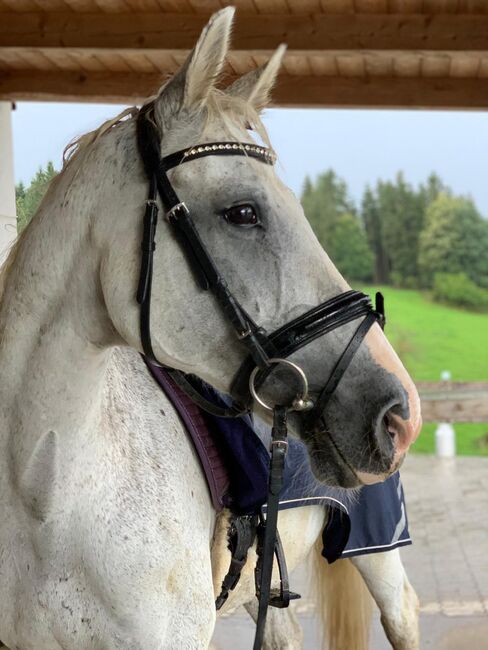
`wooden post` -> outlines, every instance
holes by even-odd
[[[0,175],[0,264],[2,263],[11,244],[17,236],[16,217],[15,188],[13,162],[13,149],[11,119],[11,102],[0,102],[0,150],[1,154]]]

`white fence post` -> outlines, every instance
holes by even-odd
[[[439,423],[435,433],[435,444],[436,456],[440,458],[454,458],[456,454],[456,439],[454,427],[451,423]],[[450,371],[441,371],[441,380],[447,384],[451,379],[451,375]]]

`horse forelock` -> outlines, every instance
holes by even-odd
[[[258,112],[250,102],[238,96],[231,95],[217,88],[213,88],[208,96],[205,107],[206,111],[206,115],[205,126],[218,122],[223,123],[224,128],[228,136],[238,138],[243,128],[256,133],[269,148],[271,145],[267,131]]]
[[[256,136],[268,147],[272,148],[268,134],[259,113],[252,103],[241,97],[228,93],[223,89],[212,87],[209,92],[204,104],[192,110],[175,108],[175,111],[162,117],[162,111],[158,110],[157,103],[165,100],[163,87],[160,96],[151,100],[146,106],[146,119],[151,122],[159,136],[166,155],[186,146],[194,146],[203,142],[209,137],[215,140],[215,133],[219,134],[218,139],[225,139],[240,142],[248,141],[250,135],[242,136],[247,132]]]

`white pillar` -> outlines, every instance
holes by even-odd
[[[11,102],[0,102],[0,264],[2,263],[11,243],[17,237],[16,214],[15,187],[13,161],[13,145],[11,121]]]

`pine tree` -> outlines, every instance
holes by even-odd
[[[336,175],[334,171],[330,169],[318,177],[314,183],[306,176],[302,193],[302,203],[306,215],[320,242],[338,268],[348,279],[359,280],[370,280],[372,276],[372,257],[368,245],[365,232],[360,221],[357,216],[355,206],[349,196],[346,183]],[[347,251],[347,237],[351,237],[351,247]],[[359,255],[364,256],[362,261],[354,259]]]
[[[423,201],[420,196],[405,180],[401,171],[397,176],[395,182],[379,182],[377,186],[377,194],[378,206],[382,228],[382,243],[387,258],[391,281],[395,284],[401,286],[415,286],[418,281],[418,268],[417,264],[419,235],[423,227],[425,211]]]
[[[380,284],[389,284],[389,264],[384,243],[383,231],[380,211],[377,199],[369,186],[367,186],[362,199],[361,209],[361,213],[369,244],[370,248],[373,252],[374,256],[374,281]]]
[[[334,231],[334,243],[333,247],[332,260],[345,278],[350,282],[355,281],[365,282],[371,280],[373,275],[373,256],[368,244],[365,232],[359,219],[354,215],[350,213],[343,213],[338,219]]]
[[[17,226],[19,234],[23,230],[37,210],[46,192],[50,182],[56,175],[57,173],[52,162],[48,162],[45,169],[39,168],[27,189],[21,181],[16,187]]]

